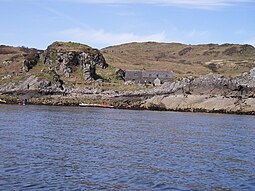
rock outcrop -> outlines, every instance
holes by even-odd
[[[116,69],[115,72],[116,79],[119,80],[125,81],[125,71],[121,69]]]
[[[36,66],[40,58],[40,52],[33,49],[31,50],[29,50],[28,53],[27,53],[23,56],[25,56],[25,59],[23,63],[23,71],[26,72],[27,72],[35,66]]]
[[[242,113],[255,114],[255,80],[252,69],[249,73],[244,73],[234,78],[228,78],[221,76],[217,76],[213,75],[209,76],[205,76],[197,78],[190,77],[179,80],[172,83],[166,83],[150,92],[149,91],[150,98],[146,99],[141,106],[142,107],[148,109],[173,110],[174,111],[196,111],[211,112],[234,113]],[[142,93],[146,96],[145,92]],[[139,92],[140,94],[143,92]]]
[[[44,64],[46,64],[55,66],[55,69],[56,73],[62,76],[63,75],[66,77],[70,77],[71,73],[79,67],[82,71],[83,76],[85,80],[97,79],[96,70],[96,66],[98,66],[104,69],[108,67],[108,65],[105,60],[101,53],[96,49],[92,49],[92,48],[82,44],[74,43],[69,42],[69,43],[56,42],[54,43],[48,47],[44,54]]]

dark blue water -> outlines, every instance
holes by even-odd
[[[255,116],[220,115],[143,111],[136,111],[71,107],[25,106],[0,105],[0,190],[216,190],[255,190]]]

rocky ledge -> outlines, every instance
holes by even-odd
[[[203,112],[226,113],[251,114],[255,114],[255,79],[254,70],[249,71],[251,72],[244,73],[234,78],[228,78],[221,76],[212,75],[200,77],[199,78],[187,77],[172,83],[165,83],[160,87],[154,90],[154,92],[149,92],[152,96],[144,101],[140,106],[147,109],[155,109],[177,111],[192,111],[190,112],[199,111]],[[141,94],[144,92],[138,92]]]

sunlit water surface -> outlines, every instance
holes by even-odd
[[[70,107],[0,105],[0,190],[186,190],[255,190],[255,116],[247,116],[211,114],[200,114],[146,111],[137,111],[106,109]]]

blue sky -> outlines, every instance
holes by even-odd
[[[83,43],[98,48],[102,48],[107,46],[130,42],[156,41],[161,42],[179,42],[189,44],[214,43],[233,43],[250,44],[255,45],[255,0],[124,0],[18,0],[0,0],[0,44],[19,46],[26,46],[44,49],[51,43],[55,41],[73,41]]]

